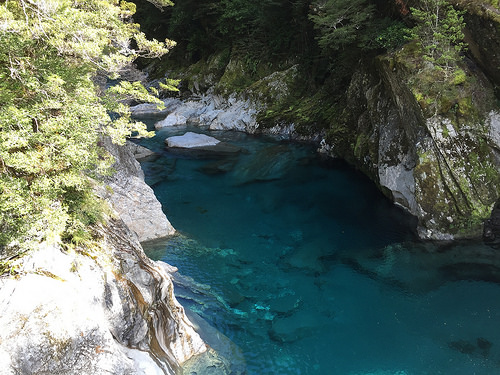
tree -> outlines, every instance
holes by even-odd
[[[111,157],[98,145],[103,136],[110,136],[114,142],[121,143],[134,132],[146,136],[145,124],[131,122],[129,109],[119,101],[126,97],[161,103],[158,99],[138,83],[122,82],[104,92],[94,82],[95,76],[104,74],[113,79],[119,78],[121,70],[139,56],[158,57],[168,52],[174,43],[170,41],[161,42],[147,39],[130,17],[135,12],[135,5],[124,1],[109,0],[18,0],[2,2],[0,6],[0,261],[31,247],[34,242],[47,241],[77,242],[86,235],[86,226],[98,220],[101,210],[92,191],[93,177],[107,173],[112,162]],[[154,2],[167,4],[168,0]]]
[[[413,30],[413,37],[418,40],[423,49],[425,59],[441,67],[445,68],[446,72],[452,69],[460,58],[459,54],[465,47],[463,30],[465,26],[463,15],[464,13],[457,10],[445,0],[422,0],[420,3],[420,8],[411,8],[412,14],[417,23]]]
[[[312,6],[312,12],[309,17],[313,22],[320,33],[318,40],[319,45],[324,49],[337,50],[341,49],[348,45],[356,44],[360,39],[365,28],[374,15],[375,7],[370,1],[364,0],[323,0],[315,2]]]

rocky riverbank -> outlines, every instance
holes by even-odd
[[[162,262],[154,262],[145,255],[139,241],[148,240],[173,234],[175,229],[170,225],[152,191],[144,182],[142,172],[129,147],[118,147],[107,143],[107,147],[115,157],[117,173],[109,179],[101,194],[112,204],[113,212],[105,224],[94,227],[92,243],[70,249],[44,243],[12,265],[11,275],[5,274],[0,278],[0,351],[1,374],[151,374],[181,374],[189,368],[203,372],[209,367],[219,374],[227,373],[227,363],[205,344],[175,298],[171,276],[176,269]]]

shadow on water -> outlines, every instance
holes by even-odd
[[[143,245],[151,258],[165,261],[180,268],[174,279],[176,294],[185,307],[205,320],[233,342],[222,349],[236,352],[238,372],[245,363],[247,374],[400,374],[490,374],[500,372],[500,286],[500,262],[494,249],[472,242],[441,244],[417,241],[414,232],[415,220],[387,201],[367,178],[341,162],[322,159],[310,145],[288,143],[231,132],[215,134],[218,138],[248,151],[230,157],[192,156],[166,152],[162,143],[165,136],[182,134],[187,129],[173,129],[143,143],[158,154],[142,163],[146,176],[179,235]]]

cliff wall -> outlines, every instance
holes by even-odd
[[[456,5],[465,11],[466,28],[465,33],[469,49],[455,70],[446,71],[424,59],[418,45],[410,43],[393,52],[374,57],[368,56],[358,61],[348,82],[339,85],[334,66],[321,87],[308,84],[304,68],[292,63],[284,65],[281,71],[271,72],[261,69],[257,79],[252,80],[245,63],[232,54],[227,62],[216,54],[174,74],[182,78],[182,94],[190,104],[172,107],[166,126],[175,124],[180,115],[183,121],[207,125],[212,129],[231,129],[255,133],[274,134],[287,139],[307,140],[320,143],[320,150],[330,156],[344,159],[368,175],[391,200],[418,218],[418,234],[425,239],[441,239],[479,238],[484,232],[488,241],[496,241],[500,238],[493,209],[500,199],[500,110],[498,102],[499,75],[498,71],[500,11],[492,6],[460,0]]]

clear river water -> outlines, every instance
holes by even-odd
[[[348,375],[370,374],[387,375],[447,374],[451,375],[500,374],[500,284],[492,281],[495,272],[486,266],[466,264],[479,253],[491,251],[480,244],[455,244],[444,248],[417,241],[414,235],[414,221],[389,202],[369,180],[343,163],[321,158],[310,145],[285,142],[233,132],[209,132],[212,136],[242,148],[242,152],[231,155],[195,155],[168,152],[163,143],[165,137],[185,133],[187,128],[160,130],[155,137],[140,142],[158,154],[141,162],[148,182],[163,205],[165,213],[179,233],[174,237],[143,244],[149,257],[178,267],[175,283],[176,295],[211,346],[233,359],[233,374],[243,373],[251,375],[331,374]]]

